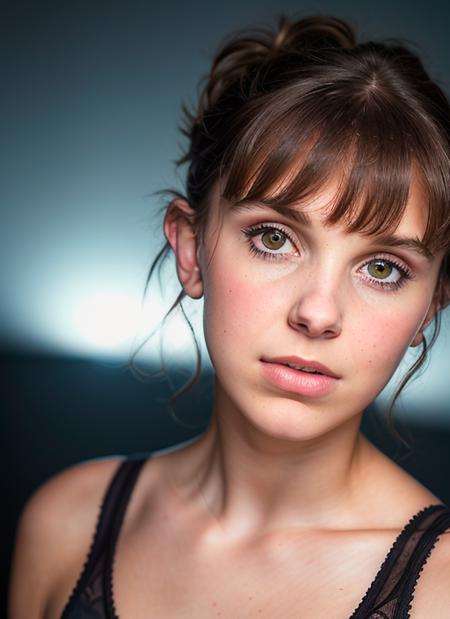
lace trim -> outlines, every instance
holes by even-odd
[[[111,576],[109,580],[109,587],[110,603],[110,607],[108,610],[110,615],[109,619],[120,619],[117,613],[116,607],[115,604],[113,588],[113,575],[115,560],[113,560],[113,564],[111,568]]]
[[[439,540],[442,535],[450,528],[450,512],[448,509],[443,515],[443,524],[446,526],[436,535],[435,535],[429,548],[425,555],[422,559],[421,564],[419,568],[416,572],[415,579],[412,588],[410,587],[406,598],[408,601],[406,609],[405,619],[411,619],[410,614],[411,609],[412,611],[412,606],[417,585],[421,574],[436,544]]]
[[[69,619],[69,613],[74,602],[76,596],[79,596],[82,591],[82,585],[86,584],[85,582],[93,566],[94,550],[97,550],[100,542],[99,537],[102,530],[101,524],[103,523],[105,512],[105,507],[115,478],[124,461],[120,461],[114,474],[107,487],[99,506],[96,521],[94,532],[88,552],[77,580],[73,587],[66,604],[62,612],[61,619]]]
[[[407,540],[418,525],[428,514],[441,509],[446,509],[446,506],[442,504],[428,505],[412,516],[394,541],[378,571],[356,609],[354,610],[349,619],[365,619],[371,616],[361,614],[363,610],[370,612],[371,608],[366,608],[369,598],[375,592],[375,585],[378,585],[382,577],[390,565],[394,563],[396,554],[399,555],[404,547]],[[374,619],[378,616],[381,618],[387,616],[382,611],[375,611]]]
[[[130,468],[127,480],[125,494],[121,494],[121,499],[120,512],[114,523],[115,530],[109,551],[109,559],[106,564],[105,569],[105,578],[104,582],[107,604],[106,603],[108,619],[119,619],[117,612],[114,598],[113,583],[113,575],[116,562],[116,552],[117,543],[129,501],[134,489],[138,477],[144,464],[152,456],[149,453],[143,454],[138,453],[128,457],[128,464]]]

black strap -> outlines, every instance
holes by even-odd
[[[123,461],[116,474],[113,480],[114,485],[111,489],[111,505],[106,506],[112,511],[109,511],[109,523],[107,539],[107,546],[105,550],[105,568],[103,574],[103,590],[105,594],[105,599],[106,611],[112,610],[115,616],[112,586],[112,569],[117,541],[131,494],[133,490],[140,471],[148,456],[134,454]]]
[[[149,454],[136,453],[128,456],[120,462],[114,474],[111,479],[103,498],[91,546],[83,568],[62,615],[62,619],[70,616],[70,612],[81,594],[89,583],[96,566],[102,561],[105,567],[103,571],[104,611],[106,617],[110,616],[108,605],[113,609],[111,585],[111,565],[118,536],[129,499],[142,466],[150,456]]]
[[[393,544],[377,574],[351,619],[365,619],[373,616],[400,619],[409,615],[398,614],[405,604],[412,602],[408,596],[407,591],[412,591],[424,561],[422,550],[425,544],[423,540],[433,538],[435,543],[438,534],[436,526],[443,516],[449,518],[450,512],[444,504],[427,506],[412,517]],[[416,565],[418,569],[411,569],[411,565]],[[447,529],[449,524],[447,519]]]
[[[450,528],[450,510],[446,509],[435,519],[432,525],[426,532],[422,538],[418,547],[407,567],[407,577],[405,581],[401,598],[403,603],[399,609],[399,619],[409,619],[409,613],[411,609],[415,588],[420,575],[433,549],[439,538],[446,530]]]

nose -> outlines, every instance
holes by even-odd
[[[319,278],[315,281],[310,280],[296,287],[297,293],[289,313],[288,321],[291,327],[311,337],[318,338],[334,338],[340,334],[342,327],[342,310],[341,306],[343,291],[338,286]]]

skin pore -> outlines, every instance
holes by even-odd
[[[430,261],[410,248],[378,246],[373,238],[346,232],[338,225],[326,229],[321,220],[336,188],[332,183],[301,209],[312,219],[308,228],[265,206],[233,210],[220,196],[220,183],[216,183],[211,193],[210,216],[202,245],[188,220],[194,211],[180,198],[171,203],[164,222],[165,233],[176,255],[178,277],[187,294],[196,299],[204,295],[204,325],[206,342],[215,371],[215,394],[212,420],[205,434],[188,449],[190,466],[183,471],[175,465],[170,472],[175,485],[191,496],[196,494],[212,514],[211,525],[202,532],[204,545],[231,543],[287,528],[316,529],[400,528],[413,513],[432,501],[434,496],[377,450],[359,431],[362,413],[388,382],[409,347],[419,344],[421,332],[433,318],[433,297],[442,255]],[[261,371],[261,358],[294,355],[324,363],[340,377],[335,390],[327,396],[313,398],[286,392],[266,382]],[[395,232],[399,236],[422,237],[426,222],[420,185],[414,179],[404,216]],[[382,503],[389,500],[393,509],[380,516]],[[272,255],[268,259],[254,254],[250,246]],[[373,263],[382,258],[380,277]],[[383,289],[376,283],[385,280],[392,285]],[[391,287],[398,279],[405,283],[397,289]]]

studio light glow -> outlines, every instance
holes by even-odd
[[[99,293],[81,300],[74,310],[72,322],[77,335],[92,348],[107,352],[114,350],[128,342],[134,333],[139,316],[139,309],[136,304],[136,300],[129,296],[117,294]]]

